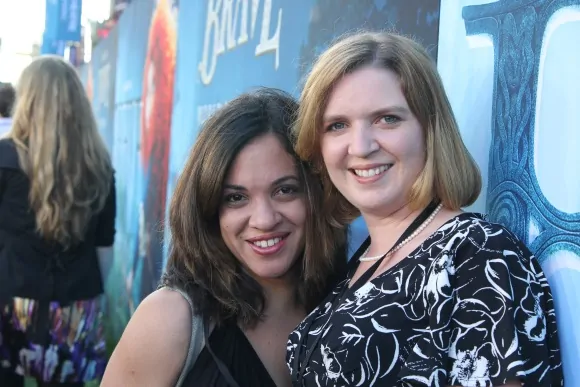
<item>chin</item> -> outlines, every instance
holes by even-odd
[[[364,213],[372,213],[379,212],[385,208],[391,207],[392,202],[388,202],[383,199],[385,198],[373,198],[369,197],[369,198],[358,197],[357,200],[349,200],[349,202],[355,206],[358,210]]]
[[[260,265],[256,265],[253,267],[249,267],[250,271],[253,275],[258,281],[263,280],[272,280],[281,279],[287,276],[291,272],[292,263],[284,262],[273,262],[266,264]]]
[[[347,195],[345,197],[352,205],[362,212],[371,212],[369,213],[381,212],[387,209],[400,206],[405,203],[405,196],[404,192],[397,193],[385,187],[381,188],[379,187],[375,190],[364,192],[358,191],[352,191]]]

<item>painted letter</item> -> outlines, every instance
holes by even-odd
[[[279,65],[279,48],[280,34],[282,15],[282,9],[279,10],[278,15],[278,20],[275,34],[270,38],[268,37],[270,28],[270,24],[272,9],[272,0],[265,0],[263,12],[263,16],[260,39],[259,43],[256,48],[255,55],[258,56],[271,52],[275,52],[275,69],[278,69]]]
[[[217,57],[219,54],[219,49],[220,37],[218,13],[221,5],[221,0],[208,0],[208,6],[203,51],[202,62],[198,65],[202,83],[206,85],[211,82],[214,74],[217,63]],[[213,54],[211,59],[211,63],[209,63],[210,59],[209,56],[210,44],[212,33],[213,31],[213,44],[211,47]]]

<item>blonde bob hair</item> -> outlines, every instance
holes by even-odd
[[[75,69],[62,58],[54,56],[43,56],[34,60],[22,73],[17,86],[16,102],[11,130],[8,136],[15,142],[21,167],[30,180],[29,202],[35,214],[37,231],[47,240],[58,242],[66,248],[83,241],[87,227],[93,215],[101,210],[110,191],[113,175],[110,157],[98,130],[89,100]]]
[[[426,146],[426,164],[410,191],[409,201],[412,208],[417,209],[424,207],[434,199],[440,200],[445,207],[455,210],[473,203],[481,191],[481,176],[478,168],[462,141],[452,109],[433,61],[423,47],[411,39],[394,33],[378,32],[361,32],[341,38],[319,56],[306,80],[300,101],[300,107],[294,131],[296,138],[296,151],[302,159],[311,163],[323,181],[325,193],[325,212],[332,215],[333,220],[343,225],[360,215],[359,211],[343,197],[330,180],[321,156],[320,139],[322,132],[322,117],[335,84],[346,75],[366,66],[372,66],[392,71],[398,76],[403,93],[410,108],[423,128]]]

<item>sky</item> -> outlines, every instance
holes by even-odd
[[[45,0],[0,0],[0,38],[2,42],[0,49],[0,82],[10,82],[15,83],[21,70],[31,62],[30,52],[34,43],[40,44],[44,28],[45,14]],[[83,12],[82,19],[103,20],[107,18],[109,14],[110,0],[82,0],[83,6]]]

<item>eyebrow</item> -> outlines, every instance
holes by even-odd
[[[399,114],[404,115],[409,113],[409,109],[405,107],[401,106],[391,106],[389,107],[381,108],[370,112],[367,116],[375,117],[380,115],[393,114]],[[330,122],[344,120],[347,116],[340,114],[323,115],[323,122]]]
[[[297,176],[293,175],[288,175],[277,179],[273,182],[272,182],[271,186],[276,186],[289,181],[299,182],[299,180]],[[226,190],[247,191],[247,188],[241,185],[225,184],[224,186],[224,190]]]

